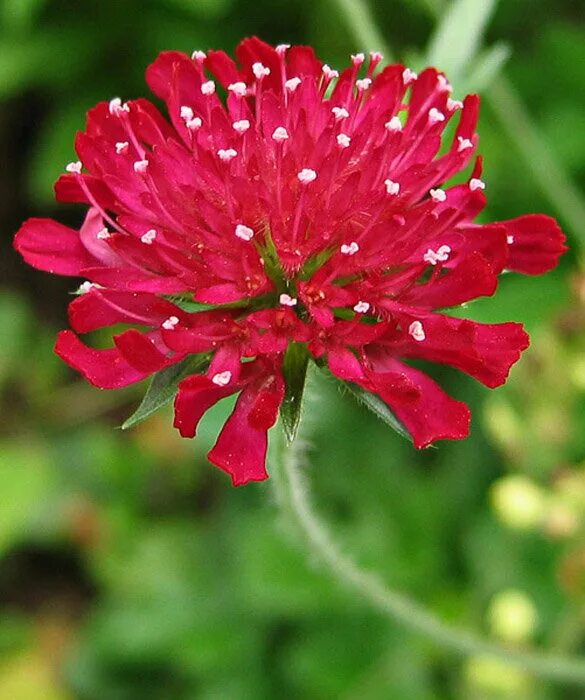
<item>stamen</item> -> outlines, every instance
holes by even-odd
[[[513,244],[515,240],[513,235],[508,235],[507,238],[507,242],[509,245]]]
[[[173,330],[175,327],[179,322],[179,318],[175,316],[170,316],[169,318],[165,320],[162,324],[162,328],[166,330]]]
[[[340,248],[340,252],[345,255],[352,256],[356,254],[360,250],[358,243],[353,241],[349,244],[342,244]]]
[[[416,81],[418,77],[417,73],[416,73],[409,68],[405,68],[405,69],[402,74],[403,81],[404,85],[408,85],[413,82]]]
[[[338,146],[343,149],[349,147],[351,142],[351,138],[347,135],[343,133],[339,133],[336,138]]]
[[[100,240],[104,240],[109,239],[111,235],[107,228],[104,228],[97,232],[96,237],[96,238]]]
[[[331,80],[339,77],[339,72],[336,70],[332,69],[329,65],[325,64],[322,69],[323,74],[327,80]]]
[[[414,340],[420,342],[425,340],[426,336],[422,323],[419,321],[414,321],[409,325],[408,333],[412,336]]]
[[[141,242],[148,245],[152,245],[157,236],[157,234],[156,230],[152,229],[151,229],[144,233],[141,237]]]
[[[256,79],[261,80],[265,77],[269,76],[271,72],[269,68],[265,66],[260,62],[255,62],[252,66],[252,70]]]
[[[473,148],[473,144],[471,140],[459,136],[458,139],[458,152],[461,152],[468,149]]]
[[[92,289],[97,286],[93,283],[88,281],[84,281],[79,287],[77,291],[78,294],[84,294],[88,293]]]
[[[184,121],[188,121],[193,119],[194,115],[193,109],[191,107],[187,106],[181,106],[180,109],[180,116]]]
[[[445,262],[448,260],[451,250],[450,246],[446,245],[442,245],[436,252],[429,248],[423,256],[423,260],[431,265],[436,266],[438,262]]]
[[[148,167],[149,163],[150,162],[146,159],[134,162],[133,167],[135,172],[140,174],[144,174]]]
[[[317,174],[315,170],[308,168],[303,168],[297,175],[297,177],[301,183],[306,184],[313,182],[317,178]]]
[[[213,376],[211,381],[218,386],[222,387],[226,386],[230,382],[232,378],[232,373],[227,370],[222,372],[218,373]]]
[[[378,51],[370,51],[370,58],[371,62],[378,63],[382,61],[384,57],[382,53]]]
[[[436,108],[434,107],[429,110],[428,115],[428,119],[430,124],[434,124],[439,122],[443,122],[445,119],[445,115]]]
[[[401,121],[398,116],[393,116],[389,121],[385,123],[385,127],[388,131],[393,132],[398,132],[402,131],[403,126]]]
[[[229,162],[238,155],[237,150],[230,148],[228,149],[219,149],[217,152],[218,157],[224,162]]]
[[[285,127],[279,126],[274,131],[272,135],[272,139],[279,143],[285,141],[290,137]]]
[[[292,93],[295,92],[298,87],[301,83],[302,82],[301,78],[297,77],[293,77],[285,81],[285,87],[288,91]]]
[[[484,190],[486,186],[484,182],[480,179],[476,178],[472,178],[469,182],[469,188],[471,191],[475,191],[479,189]]]
[[[370,308],[370,304],[367,302],[363,301],[359,301],[353,308],[353,310],[357,313],[363,314],[367,313]]]
[[[254,234],[254,230],[247,226],[242,224],[238,224],[235,229],[235,235],[242,240],[249,241],[253,238]]]
[[[200,50],[194,50],[191,56],[192,60],[202,63],[206,58],[207,57],[205,52]]]
[[[124,112],[129,112],[129,107],[128,103],[122,103],[122,100],[118,97],[111,99],[109,105],[109,113],[115,116],[120,116]]]
[[[249,120],[244,119],[234,122],[232,125],[233,128],[237,133],[242,134],[246,132],[250,128],[250,124]]]
[[[368,90],[372,83],[372,80],[369,78],[363,78],[365,79],[360,79],[356,80],[356,86],[359,91],[364,91]]]
[[[202,125],[202,120],[198,117],[194,117],[194,118],[185,122],[185,126],[190,130],[192,131],[196,131],[200,129]]]
[[[360,66],[364,63],[365,59],[365,55],[362,53],[356,53],[358,54],[351,55],[351,60],[354,66]]]
[[[279,302],[280,304],[285,306],[292,307],[296,306],[298,302],[298,300],[285,293],[282,293],[279,298]]]
[[[208,96],[214,94],[216,89],[215,83],[211,80],[204,82],[201,86],[201,93],[204,95]]]
[[[388,194],[393,195],[398,195],[400,191],[400,184],[391,180],[392,179],[386,179],[384,182]]]
[[[432,199],[437,202],[443,202],[447,199],[447,195],[445,191],[439,188],[435,189],[431,189],[429,193]]]
[[[445,76],[441,74],[440,73],[437,77],[438,84],[440,92],[441,91],[446,91],[450,93],[451,93],[453,89],[451,85]]]
[[[129,142],[116,142],[115,147],[116,154],[120,155],[124,155],[128,152],[129,146]]]
[[[229,85],[227,89],[231,92],[239,97],[244,97],[247,92],[247,85],[243,82],[236,82]]]
[[[278,55],[280,56],[284,55],[291,45],[289,44],[278,44],[275,49]]]
[[[462,109],[463,107],[463,102],[462,102],[458,100],[453,100],[452,98],[448,98],[447,103],[447,109],[452,112],[458,109]]]
[[[343,107],[334,107],[330,110],[334,115],[336,121],[340,121],[341,120],[350,117],[349,113],[347,109]]]
[[[80,174],[82,169],[82,165],[81,161],[77,161],[75,162],[71,162],[66,165],[65,170],[70,173]]]

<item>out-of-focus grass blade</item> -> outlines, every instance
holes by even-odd
[[[454,0],[439,21],[435,31],[430,41],[427,53],[427,63],[445,71],[451,81],[455,82],[465,75],[466,68],[474,59],[481,46],[484,32],[497,4],[497,0]]]
[[[466,76],[464,82],[465,92],[480,92],[487,88],[494,80],[502,69],[511,54],[511,48],[504,42],[499,42],[479,55],[473,66]]]

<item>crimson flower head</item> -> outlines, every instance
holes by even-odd
[[[193,437],[205,411],[226,396],[239,395],[208,459],[230,474],[235,485],[266,479],[267,432],[281,412],[292,433],[308,359],[391,410],[420,449],[439,439],[466,437],[470,418],[467,406],[447,395],[430,377],[403,360],[420,359],[452,365],[492,388],[502,384],[529,340],[519,323],[487,325],[449,316],[439,311],[494,292],[503,269],[536,275],[553,268],[564,249],[564,237],[555,221],[541,214],[488,224],[473,223],[487,202],[478,158],[466,184],[444,185],[475,159],[479,97],[454,100],[446,77],[432,67],[417,75],[400,64],[380,68],[381,53],[356,54],[341,73],[320,62],[310,47],[281,45],[274,48],[254,37],[243,41],[236,50],[237,63],[222,51],[163,52],[145,72],[150,89],[166,104],[168,120],[147,100],[101,102],[88,113],[87,126],[74,142],[79,158],[56,183],[56,199],[89,207],[78,232],[50,219],[29,219],[16,234],[15,247],[30,265],[53,273],[86,279],[68,310],[72,329],[59,332],[55,352],[95,386],[112,390],[156,374],[151,385],[175,400],[175,424],[183,437]],[[93,349],[77,336],[118,323],[131,326],[115,335],[110,349]],[[444,135],[451,121],[456,123],[451,140]]]

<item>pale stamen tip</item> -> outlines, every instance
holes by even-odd
[[[127,153],[129,148],[129,142],[116,142],[115,146],[115,150],[117,155],[123,155]]]
[[[297,77],[293,77],[285,81],[285,87],[289,92],[293,93],[298,87],[301,83],[301,78]]]
[[[331,110],[337,122],[338,121],[348,118],[350,116],[348,111],[346,108],[342,107],[333,107]]]
[[[340,148],[344,149],[349,147],[351,142],[351,139],[347,134],[341,133],[336,136],[337,143]]]
[[[214,375],[211,380],[214,384],[218,386],[223,387],[229,384],[232,378],[232,373],[228,370],[221,372]]]
[[[247,85],[243,82],[234,82],[236,83],[229,84],[227,90],[240,97],[244,97],[247,92]]]
[[[390,179],[385,179],[384,183],[386,190],[389,195],[398,195],[400,191],[400,184]]]
[[[254,234],[254,230],[251,228],[243,224],[238,224],[235,229],[235,236],[242,240],[249,241],[253,238]]]
[[[162,328],[166,330],[174,330],[176,326],[177,326],[179,322],[179,318],[175,316],[171,316],[165,320],[162,324]]]
[[[363,301],[359,301],[353,308],[355,312],[360,314],[364,314],[368,312],[370,308],[370,304],[367,302]]]
[[[245,119],[236,121],[232,125],[233,129],[238,133],[241,134],[245,133],[251,126],[249,120]]]
[[[484,190],[486,186],[484,182],[481,179],[477,178],[472,178],[469,182],[469,189],[472,191],[480,190]]]
[[[413,71],[409,68],[405,68],[402,74],[403,81],[404,85],[408,85],[413,82],[417,80],[418,76],[416,72]]]
[[[351,56],[351,60],[353,65],[356,66],[360,66],[364,63],[365,59],[365,57],[364,53],[359,52],[361,53],[353,54]]]
[[[202,83],[201,88],[201,93],[204,95],[209,96],[215,93],[216,88],[215,83],[211,80]]]
[[[71,162],[67,164],[65,168],[66,172],[76,174],[80,174],[82,169],[82,165],[81,161],[74,161],[76,162]]]
[[[439,188],[435,189],[430,189],[429,193],[432,199],[437,202],[443,202],[447,199],[447,195],[445,191]]]
[[[260,62],[255,62],[252,66],[252,70],[257,80],[261,80],[265,77],[269,76],[271,72],[269,68],[265,66]]]
[[[192,60],[194,60],[198,62],[204,62],[207,57],[206,53],[204,51],[200,50],[196,50],[192,52],[191,56]]]
[[[425,340],[426,336],[422,323],[419,321],[413,321],[410,325],[408,329],[408,333],[412,336],[414,340],[420,342]]]
[[[459,136],[458,139],[458,152],[461,152],[465,150],[473,148],[473,142],[469,139]]]
[[[141,242],[147,245],[152,245],[157,236],[157,234],[156,230],[152,229],[150,229],[140,237]]]
[[[134,162],[133,167],[134,171],[137,173],[141,174],[145,173],[148,167],[149,163],[150,162],[146,159]]]
[[[308,184],[312,182],[317,178],[317,174],[315,170],[308,168],[304,168],[296,175],[299,181],[304,184]]]
[[[107,228],[103,228],[97,232],[96,237],[99,240],[107,240],[111,235]]]
[[[238,155],[237,150],[230,148],[228,149],[219,149],[217,152],[218,157],[224,162],[229,162]]]
[[[284,306],[293,307],[297,305],[298,301],[298,300],[285,293],[284,293],[279,296],[279,303]]]
[[[353,241],[348,244],[342,244],[340,248],[340,252],[344,255],[353,256],[358,252],[360,248],[357,242]]]
[[[401,120],[398,116],[393,116],[389,121],[385,123],[385,127],[387,131],[394,132],[398,132],[402,131],[403,127]]]
[[[272,139],[278,143],[288,140],[289,136],[288,132],[285,127],[280,126],[276,128],[272,134]]]
[[[436,108],[434,107],[429,110],[428,115],[428,119],[430,124],[434,124],[445,121],[445,115]]]
[[[369,78],[366,78],[362,79],[356,80],[356,86],[359,91],[365,91],[369,89],[373,81]]]

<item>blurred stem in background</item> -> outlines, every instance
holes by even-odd
[[[278,503],[283,513],[300,533],[314,556],[326,565],[337,582],[357,592],[361,598],[408,630],[431,639],[443,648],[460,656],[488,656],[541,678],[562,683],[585,685],[585,659],[521,650],[500,645],[466,630],[445,623],[430,611],[407,596],[387,586],[377,574],[360,569],[351,558],[343,554],[330,531],[313,509],[305,480],[301,472],[304,466],[307,444],[302,435],[289,445],[284,438],[284,430],[278,430],[276,436],[279,447],[279,454],[275,455],[272,479]]]
[[[551,148],[532,119],[517,90],[501,70],[486,91],[488,103],[511,144],[527,164],[527,172],[531,174],[543,197],[547,199],[561,219],[567,223],[571,237],[581,247],[585,246],[585,200],[564,165]],[[469,37],[477,29],[474,54],[478,54],[481,47],[483,30],[496,3],[483,0],[454,0],[446,10],[444,0],[418,0],[420,4],[439,21],[430,45],[428,56],[433,58],[425,62],[436,63],[439,55],[453,54],[455,43],[449,29],[454,29],[462,37]],[[383,51],[387,61],[393,61],[391,48],[376,26],[368,5],[364,0],[331,0],[339,9],[356,41],[364,48]],[[458,26],[458,18],[468,20],[472,18],[477,24],[475,28],[466,24]],[[439,67],[455,78],[441,60]],[[443,53],[437,44],[443,39]],[[583,265],[583,255],[578,259]],[[465,48],[469,48],[469,43],[464,42]],[[466,61],[467,68],[473,61]]]

